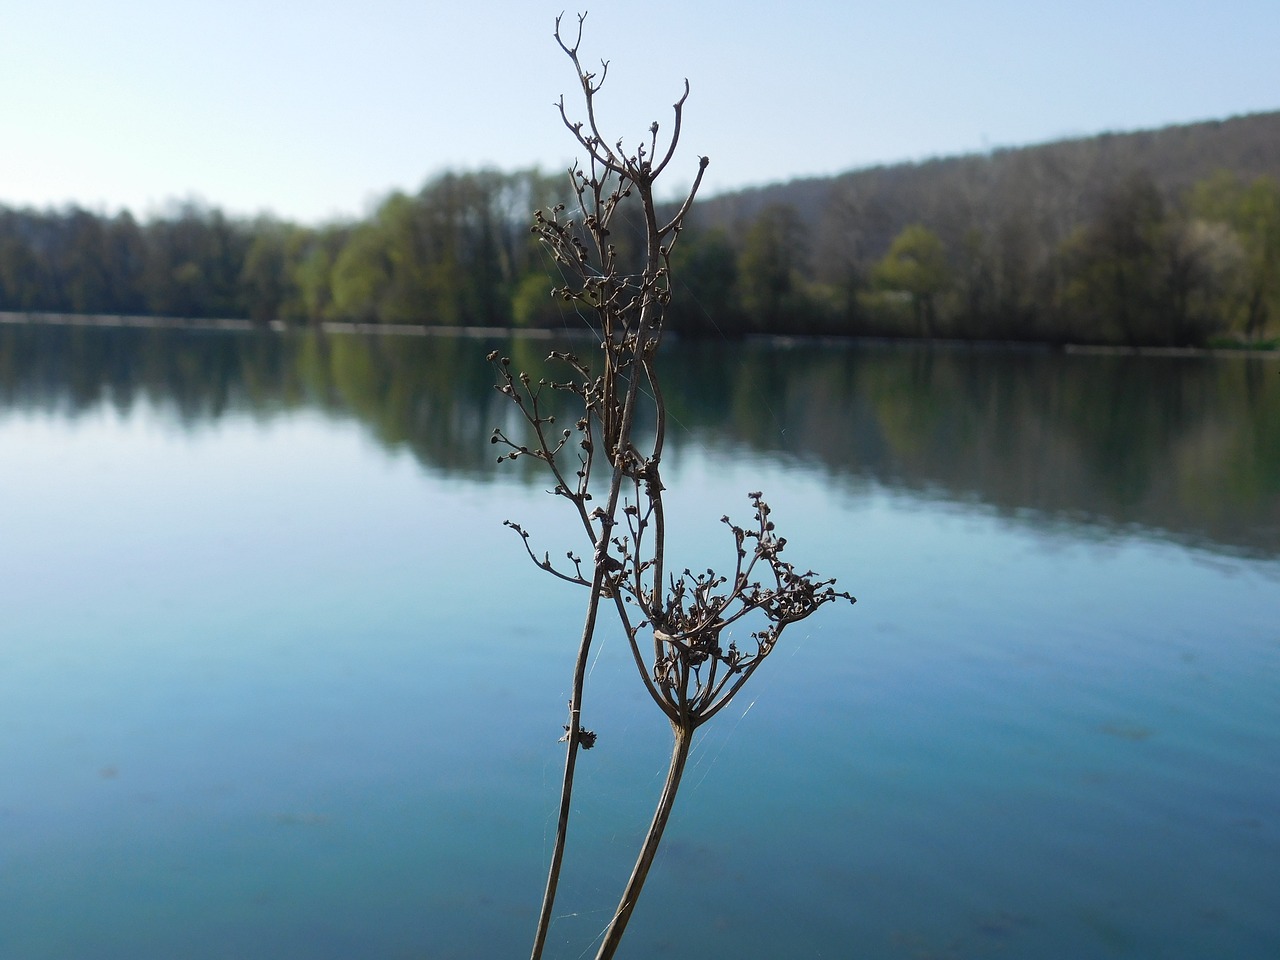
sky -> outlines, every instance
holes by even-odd
[[[550,35],[561,6],[536,0],[282,0],[278,2],[161,0],[3,0],[0,10],[0,205],[46,208],[74,203],[101,212],[156,216],[180,201],[196,200],[238,216],[273,215],[310,224],[366,215],[392,190],[413,192],[443,170],[565,168],[575,153],[553,105],[561,94],[577,116],[573,70]],[[757,0],[597,0],[589,4],[581,52],[588,63],[611,62],[597,108],[607,135],[634,143],[654,119],[666,125],[686,77],[691,85],[680,152],[666,175],[668,197],[689,186],[701,154],[711,158],[703,189],[709,193],[876,165],[1280,109],[1280,3],[1275,0],[1076,0],[1071,4],[1033,0],[791,0],[787,5]],[[569,7],[565,26],[576,32],[576,8]]]

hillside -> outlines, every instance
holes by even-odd
[[[949,247],[960,242],[965,231],[977,225],[992,226],[1016,213],[1062,233],[1070,225],[1079,225],[1095,212],[1109,191],[1126,177],[1141,172],[1148,174],[1167,199],[1176,201],[1195,184],[1224,169],[1245,182],[1264,176],[1280,179],[1280,111],[1129,133],[1112,133],[976,154],[859,169],[833,177],[799,179],[700,199],[695,208],[695,225],[738,230],[754,221],[763,209],[779,204],[793,208],[813,234],[824,241],[851,240],[867,257],[882,257],[893,238],[909,223],[927,223]]]
[[[871,168],[828,178],[805,179],[706,198],[696,207],[690,224],[700,231],[686,257],[697,271],[735,259],[734,296],[716,298],[713,290],[695,289],[677,308],[677,323],[694,332],[772,330],[1102,343],[1201,345],[1215,340],[1255,341],[1275,335],[1280,307],[1280,111],[1132,133],[1110,134],[993,152]]]

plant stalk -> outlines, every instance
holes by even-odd
[[[566,733],[567,747],[555,844],[530,960],[540,960],[547,937],[567,840],[567,834],[581,725],[581,712],[586,668],[594,634],[599,605],[601,572],[598,566],[576,661],[570,712],[569,728]]]
[[[618,430],[618,449],[614,460],[608,498],[595,551],[593,579],[587,613],[576,661],[570,708],[570,724],[567,733],[567,747],[556,839],[530,960],[541,960],[547,937],[566,845],[577,755],[580,744],[581,714],[586,671],[607,570],[603,560],[607,555],[610,535],[615,522],[624,476],[624,456],[630,445],[639,388],[639,371],[632,376],[627,389]],[[639,326],[641,333],[646,330],[643,311]]]
[[[690,751],[693,737],[693,727],[672,721],[674,740],[670,766],[658,805],[641,850],[614,917],[606,931],[595,960],[610,960],[616,952],[655,857],[672,809]]]

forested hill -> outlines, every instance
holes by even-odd
[[[1280,111],[1129,133],[1111,133],[1038,145],[861,169],[830,177],[799,179],[701,199],[694,212],[697,225],[740,231],[770,206],[790,206],[816,241],[845,251],[852,243],[863,256],[880,258],[900,231],[911,224],[928,224],[948,247],[959,247],[969,232],[1019,221],[1037,224],[1047,240],[1089,220],[1118,185],[1138,174],[1149,177],[1166,201],[1176,204],[1197,184],[1224,170],[1246,183],[1264,177],[1280,180]]]
[[[673,253],[669,327],[683,335],[826,334],[1171,345],[1271,341],[1280,336],[1280,111],[1139,133],[1113,134],[985,154],[880,167],[700,199]],[[364,220],[307,227],[273,219],[235,220],[212,208],[187,203],[144,222],[126,212],[111,217],[74,207],[47,211],[0,209],[0,311],[253,318],[304,323],[331,320],[458,325],[580,325],[575,309],[550,295],[558,274],[529,233],[530,213],[566,199],[568,180],[562,172],[486,170],[433,176],[417,193],[392,193]],[[624,256],[635,244],[636,218],[618,225],[613,238]]]
[[[1280,331],[1280,111],[1134,133],[1108,134],[1035,146],[859,170],[829,178],[800,180],[709,198],[694,209],[703,247],[731,246],[736,255],[736,289],[742,322],[749,328],[770,329],[786,315],[793,327],[898,336],[934,336],[1139,344],[1201,344],[1218,340],[1263,340]],[[702,316],[732,315],[732,302]],[[727,257],[701,250],[704,263]]]

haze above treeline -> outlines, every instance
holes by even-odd
[[[1219,343],[1266,343],[1280,335],[1280,111],[1134,133],[1110,134],[988,153],[893,165],[700,198],[673,254],[674,293],[668,325],[680,334],[729,337],[753,333],[992,339],[1071,343],[1198,346]],[[306,323],[332,320],[453,326],[578,326],[580,310],[552,296],[558,275],[527,230],[534,210],[568,199],[564,172],[481,169],[434,175],[416,194],[391,193],[364,219],[318,226],[227,217],[216,208],[188,202],[142,222],[127,212],[110,216],[74,207],[43,211],[0,208],[0,310],[15,312],[246,318]],[[626,250],[640,224],[625,219],[616,241]]]

